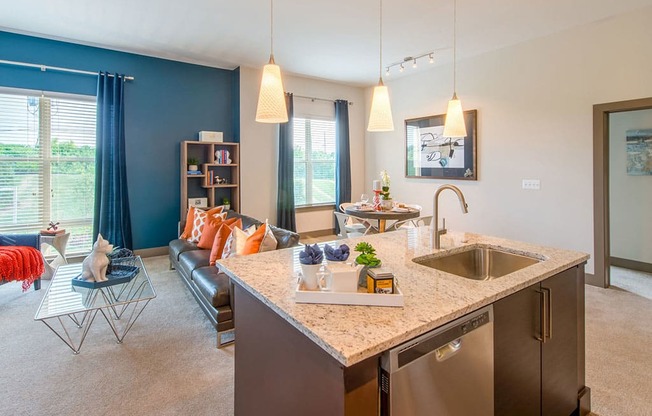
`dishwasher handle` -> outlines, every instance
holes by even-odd
[[[456,354],[462,347],[462,338],[459,338],[439,348],[435,351],[435,355],[438,362],[442,362],[450,358]]]

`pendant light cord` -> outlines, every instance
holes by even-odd
[[[454,22],[453,26],[454,34],[454,44],[453,48],[454,56],[454,63],[453,61],[454,69],[454,95],[456,95],[456,23],[457,17],[456,19],[457,11],[457,0],[454,0]]]
[[[382,26],[382,0],[380,0],[379,3],[380,7],[379,8],[380,23],[379,50],[379,78],[382,83],[382,31],[383,33]]]
[[[270,0],[270,53],[272,57],[273,55],[273,9],[274,11],[273,4],[273,0]]]

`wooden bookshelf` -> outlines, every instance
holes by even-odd
[[[188,208],[188,198],[207,198],[208,207],[222,205],[222,198],[227,197],[231,200],[231,209],[240,212],[240,164],[239,143],[223,142],[215,143],[186,140],[181,142],[180,157],[180,219],[185,219]],[[188,174],[188,158],[197,158],[202,174]],[[228,151],[232,163],[219,163],[217,154],[223,156],[222,151]],[[227,183],[214,183],[216,176]]]

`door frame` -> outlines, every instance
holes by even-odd
[[[610,286],[610,232],[609,197],[609,115],[613,113],[641,110],[652,109],[652,97],[639,99],[599,104],[593,105],[593,167],[594,205],[593,209],[594,227],[594,275],[586,275],[586,283],[606,288]]]

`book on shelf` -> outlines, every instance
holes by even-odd
[[[200,170],[188,170],[187,173],[189,175],[201,175],[202,173],[202,171]]]

